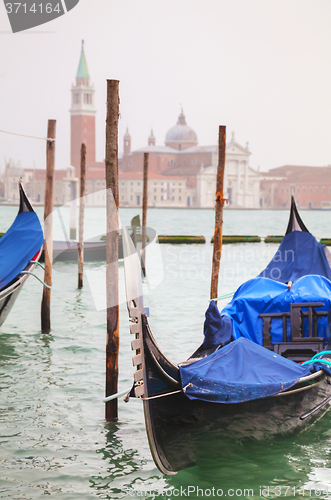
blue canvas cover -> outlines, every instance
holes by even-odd
[[[13,223],[6,233],[0,239],[0,290],[7,285],[23,270],[40,249],[43,244],[43,232],[36,212],[24,211],[17,215]]]
[[[242,337],[204,358],[191,364],[179,367],[182,386],[185,390],[184,392],[189,399],[198,399],[211,402],[224,403],[237,403],[270,396],[283,391],[293,386],[300,378],[311,374],[314,369],[311,365],[302,366],[260,346],[245,338]]]
[[[205,314],[204,331],[204,341],[202,345],[204,349],[206,349],[219,346],[221,344],[225,345],[231,341],[232,335],[232,322],[230,318],[226,315],[221,316],[218,308],[216,302],[212,300]]]
[[[196,362],[180,367],[181,382],[185,393],[189,398],[221,403],[238,403],[274,395],[290,388],[301,378],[322,369],[331,375],[331,367],[318,361],[302,366],[263,347],[263,321],[259,314],[270,313],[290,312],[290,303],[324,302],[324,306],[317,310],[331,311],[331,270],[323,248],[307,230],[298,215],[292,212],[288,232],[275,255],[264,271],[256,278],[249,280],[239,287],[230,303],[217,315],[216,304],[211,303],[207,311],[204,327],[205,339],[204,343],[211,346],[228,339],[231,328],[233,342]],[[271,342],[283,342],[283,326],[281,318],[273,318],[271,322]],[[318,322],[318,336],[330,341],[331,312],[327,317],[319,317]],[[308,337],[308,320],[304,319],[304,336]],[[291,340],[289,320],[287,326],[287,341]],[[229,322],[224,320],[227,315],[233,325],[229,330]],[[292,287],[288,289],[285,283],[293,281]],[[299,226],[303,231],[293,230],[294,225]]]
[[[284,283],[290,281],[294,282],[299,278],[306,275],[321,275],[331,280],[331,270],[325,254],[323,245],[317,242],[313,235],[308,232],[300,231],[293,231],[286,235],[283,239],[276,253],[264,271],[261,272],[259,276],[275,280]]]
[[[220,312],[232,318],[232,338],[245,337],[260,345],[264,342],[262,333],[263,323],[260,313],[267,313],[290,312],[290,303],[323,302],[324,306],[317,310],[331,310],[331,281],[322,276],[307,275],[297,280],[289,290],[285,284],[266,278],[255,278],[248,281],[239,287],[230,303]],[[270,333],[272,342],[283,342],[282,318],[273,318]],[[330,330],[327,317],[320,317],[318,321],[318,335],[330,341]],[[308,336],[308,322],[304,321],[304,336]],[[287,341],[290,341],[290,325],[288,320]]]

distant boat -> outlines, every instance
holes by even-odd
[[[331,210],[331,201],[322,201],[321,203],[321,207],[319,208],[326,210]]]
[[[19,211],[13,223],[6,233],[0,238],[0,326],[5,321],[24,283],[36,266],[40,258],[42,252],[43,238],[43,232],[38,217],[28,199],[20,180],[19,184],[20,200]]]
[[[78,258],[78,241],[53,241],[53,263],[60,262],[77,262]],[[106,240],[94,242],[88,241],[84,242],[84,262],[102,261],[106,261]],[[121,242],[119,242],[119,259],[123,259],[123,254]],[[43,262],[44,260],[44,254],[43,252],[40,261]]]
[[[59,241],[55,240],[53,243],[53,263],[60,262],[78,262],[78,241]],[[102,236],[100,241],[88,241],[84,242],[84,262],[95,262],[106,261],[106,236]],[[133,238],[135,245],[141,241],[141,233],[140,218],[137,214],[131,221],[131,226],[129,229]],[[119,234],[118,258],[119,260],[123,259],[122,236]],[[153,230],[148,228],[148,235],[151,234],[155,237]],[[40,261],[44,263],[44,251],[41,256]]]
[[[152,455],[156,465],[163,474],[171,474],[199,463],[205,457],[212,458],[227,454],[234,440],[279,438],[301,431],[318,419],[328,410],[331,400],[331,359],[330,342],[331,269],[329,251],[315,240],[302,221],[292,198],[290,217],[286,234],[274,258],[258,277],[246,282],[236,291],[231,302],[220,313],[215,302],[211,300],[204,327],[205,341],[185,362],[177,364],[168,359],[158,346],[151,332],[143,302],[140,265],[138,256],[133,254],[132,243],[127,233],[123,232],[125,281],[131,333],[136,336],[131,345],[134,351],[133,364],[136,368],[131,396],[141,398],[143,402],[147,434]],[[171,317],[163,318],[171,330]],[[307,360],[308,364],[297,364]]]

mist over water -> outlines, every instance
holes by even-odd
[[[39,282],[30,277],[24,286],[7,320],[0,329],[0,498],[26,500],[51,495],[62,500],[136,498],[175,498],[177,491],[185,498],[184,491],[191,498],[202,498],[219,496],[241,498],[284,498],[317,497],[316,488],[329,489],[330,495],[320,495],[325,498],[331,498],[331,414],[327,414],[310,429],[295,437],[282,441],[271,440],[263,443],[248,441],[228,442],[225,435],[221,446],[211,440],[202,448],[200,465],[171,476],[163,476],[156,468],[150,454],[145,428],[141,401],[133,399],[127,404],[119,399],[119,420],[115,423],[104,423],[104,402],[106,312],[95,308],[95,288],[103,294],[105,263],[86,263],[84,270],[95,277],[91,286],[85,275],[84,288],[77,291],[77,263],[57,263],[53,270],[52,309],[52,332],[48,335],[40,333],[40,309],[42,288]],[[202,341],[204,314],[208,306],[212,249],[210,238],[213,234],[214,215],[212,210],[151,209],[148,213],[148,225],[161,234],[203,234],[207,240],[206,245],[159,245],[161,260],[147,259],[147,270],[152,277],[161,277],[154,288],[144,283],[146,292],[145,305],[150,308],[150,325],[160,347],[173,361],[178,362],[188,357]],[[234,290],[244,281],[258,274],[277,251],[277,245],[263,243],[223,245],[219,289],[220,295]],[[224,234],[282,234],[286,230],[288,212],[225,210],[224,215]],[[124,300],[123,266],[120,262],[120,325],[119,390],[129,389],[133,381],[128,317]],[[330,212],[302,212],[303,221],[317,238],[330,237]],[[86,228],[105,234],[104,208],[86,208]],[[0,231],[6,230],[18,211],[13,207],[2,207],[0,215]],[[121,222],[128,226],[137,209],[121,209],[120,214]],[[59,227],[54,227],[54,239],[63,239]],[[64,211],[64,222],[69,225],[69,211]],[[42,208],[38,207],[37,212],[42,220]],[[42,279],[42,269],[35,272]],[[226,300],[219,303],[221,309]]]

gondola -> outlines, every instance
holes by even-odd
[[[78,258],[78,242],[74,241],[59,241],[55,240],[53,243],[53,263],[60,262],[77,262]],[[106,261],[106,240],[100,241],[84,241],[84,262],[99,262]],[[123,258],[122,250],[122,246],[123,245],[119,244],[119,259]],[[43,251],[40,261],[43,262],[44,260],[44,253]]]
[[[318,243],[305,226],[292,199],[289,222],[285,236],[273,259],[259,276],[240,286],[227,306],[220,312],[212,300],[207,311],[204,325],[205,341],[184,363],[175,364],[162,353],[151,332],[143,302],[140,266],[128,234],[123,230],[124,263],[128,310],[130,319],[130,331],[135,337],[131,344],[134,351],[133,364],[136,368],[133,388],[126,399],[132,396],[143,400],[146,428],[151,452],[156,465],[162,473],[170,475],[199,463],[205,455],[210,458],[228,454],[231,443],[251,439],[285,438],[306,428],[326,413],[331,401],[331,356],[330,331],[331,281],[330,254],[327,248]]]
[[[53,263],[60,262],[78,262],[78,241],[65,241],[55,240],[53,243]],[[101,262],[106,261],[106,236],[104,236],[98,241],[93,240],[84,242],[84,262]],[[140,218],[139,215],[132,218],[131,225],[128,229],[136,247],[141,240],[141,233]],[[148,244],[155,239],[155,232],[151,228],[147,228],[147,244]],[[118,255],[118,259],[122,261],[123,257],[122,237],[119,234]],[[41,253],[40,262],[44,262],[44,252]]]
[[[14,304],[22,286],[36,266],[41,256],[43,243],[43,232],[38,217],[33,208],[24,190],[21,179],[19,182],[20,204],[18,213],[13,223],[6,233],[0,238],[0,326],[3,324]]]

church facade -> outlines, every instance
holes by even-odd
[[[147,146],[131,152],[131,137],[127,129],[124,139],[123,156],[120,161],[120,172],[128,175],[142,172],[144,151],[149,153],[149,172],[163,176],[165,184],[174,183],[175,178],[182,180],[181,193],[181,206],[203,208],[213,208],[215,204],[216,178],[218,159],[218,146],[199,146],[196,132],[187,125],[185,116],[182,109],[176,124],[170,128],[166,134],[164,147],[156,145],[156,140],[152,130],[149,137]],[[226,146],[226,152],[224,186],[224,197],[228,199],[228,206],[232,208],[260,208],[260,173],[249,166],[250,154],[247,143],[245,148],[237,143],[233,132],[231,140]],[[168,204],[172,201],[167,198]]]

